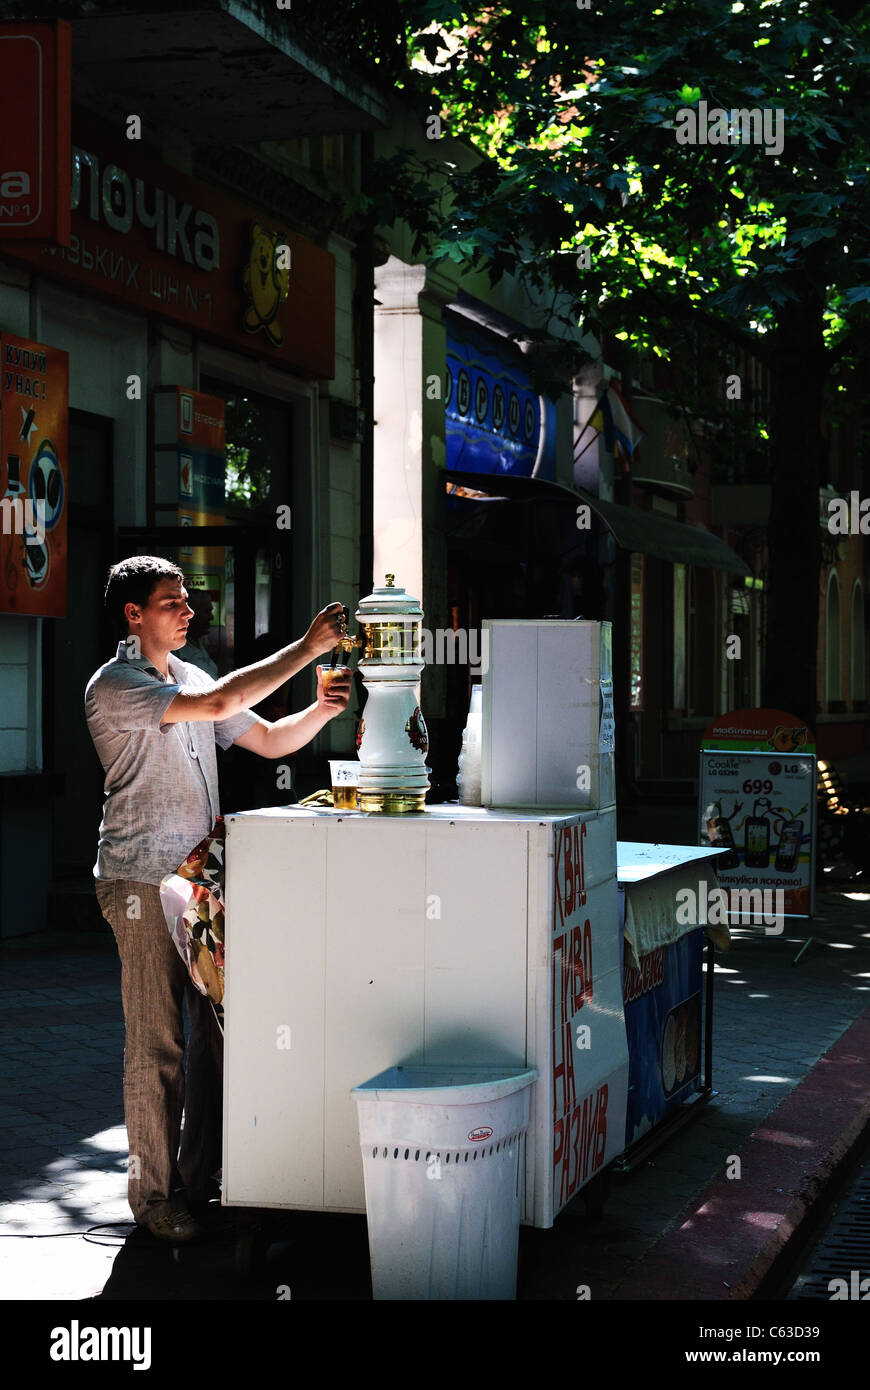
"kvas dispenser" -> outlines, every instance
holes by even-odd
[[[386,574],[386,583],[361,600],[355,617],[364,630],[364,653],[358,665],[368,695],[357,737],[357,748],[360,764],[359,807],[361,811],[401,814],[422,811],[430,782],[424,760],[428,751],[428,735],[416,693],[424,663],[420,653],[422,611],[419,601],[394,584],[394,574]]]

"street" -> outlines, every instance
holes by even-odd
[[[0,1298],[71,1300],[102,1298],[274,1300],[283,1286],[295,1300],[370,1299],[365,1223],[363,1217],[273,1212],[263,1226],[267,1257],[249,1285],[241,1284],[234,1269],[235,1234],[228,1215],[213,1202],[206,1215],[212,1239],[205,1245],[172,1251],[131,1227],[125,1195],[126,1138],[121,1095],[123,1037],[117,953],[107,938],[77,933],[73,938],[22,939],[2,947],[0,1057],[3,1130],[0,1139],[0,1195],[5,1239],[0,1247]],[[552,1231],[521,1230],[519,1296],[523,1300],[576,1300],[578,1286],[587,1286],[591,1300],[608,1300],[732,1155],[866,1009],[870,987],[870,896],[859,892],[821,893],[811,930],[816,943],[795,967],[793,960],[808,932],[807,924],[791,922],[781,938],[737,930],[731,951],[716,954],[713,1082],[717,1095],[692,1122],[631,1175],[614,1177],[602,1217],[590,1224],[579,1198],[559,1217]],[[691,1282],[691,1268],[678,1273]]]

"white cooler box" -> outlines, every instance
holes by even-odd
[[[227,893],[223,1196],[225,1204],[364,1212],[364,1181],[353,1089],[395,1065],[536,1067],[527,1143],[523,1220],[542,1227],[624,1148],[628,1053],[623,1012],[614,810],[588,814],[495,811],[454,805],[396,817],[283,807],[227,816]]]
[[[577,620],[485,620],[483,687],[481,801],[484,806],[563,808],[585,811],[606,808],[615,804],[611,623]]]

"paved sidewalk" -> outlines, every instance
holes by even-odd
[[[602,1219],[594,1225],[586,1221],[580,1201],[566,1209],[551,1232],[522,1231],[521,1245],[527,1255],[522,1267],[521,1296],[532,1298],[577,1298],[577,1286],[588,1285],[592,1300],[611,1299],[640,1259],[646,1256],[713,1178],[724,1176],[726,1165],[773,1110],[870,1006],[870,893],[820,893],[813,923],[788,922],[782,938],[736,930],[731,951],[717,954],[714,1012],[713,1085],[718,1094],[687,1127],[670,1139],[646,1164],[624,1177],[615,1178]],[[792,961],[809,934],[818,941],[795,967]],[[703,1258],[703,1233],[697,1233],[698,1257]],[[746,1272],[734,1268],[734,1285]]]
[[[107,935],[20,939],[0,948],[0,1234],[0,1244],[0,1299],[77,1299],[95,1297],[185,1299],[275,1299],[278,1285],[288,1283],[294,1299],[364,1299],[369,1298],[364,1221],[360,1218],[278,1214],[290,1241],[273,1245],[260,1283],[241,1290],[233,1271],[234,1233],[228,1214],[213,1206],[205,1215],[214,1232],[211,1245],[174,1252],[125,1226],[84,1238],[87,1228],[131,1219],[126,1204],[126,1147],[121,1090],[123,1035],[117,953]],[[787,923],[788,937],[736,932],[732,951],[717,956],[713,1083],[720,1095],[643,1167],[614,1181],[602,1219],[590,1224],[579,1201],[563,1214],[551,1232],[521,1231],[520,1296],[527,1300],[576,1300],[578,1286],[587,1285],[594,1300],[607,1299],[712,1179],[723,1176],[726,1162],[870,1004],[870,894],[823,893],[814,923]],[[809,931],[819,942],[796,967],[793,958]]]
[[[122,1100],[123,1022],[120,998],[120,964],[108,927],[105,934],[65,941],[62,936],[19,938],[0,950],[0,1229],[3,1233],[81,1231],[97,1222],[131,1220],[126,1201],[126,1141]],[[62,1240],[0,1241],[0,1298],[82,1298],[96,1292],[108,1278],[115,1251],[72,1237]]]
[[[866,1011],[749,1137],[724,1174],[713,1180],[630,1273],[613,1297],[623,1300],[701,1300],[750,1299],[770,1287],[797,1232],[807,1235],[815,1206],[835,1191],[844,1174],[846,1162],[870,1138],[870,1012]]]

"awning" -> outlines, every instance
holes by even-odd
[[[736,552],[717,536],[693,526],[650,512],[640,511],[594,497],[581,489],[572,489],[548,480],[531,477],[483,474],[460,470],[445,470],[447,484],[477,492],[479,500],[558,500],[575,509],[580,504],[587,504],[612,533],[617,544],[625,550],[646,554],[663,560],[714,569],[743,576],[752,576],[752,571]]]

